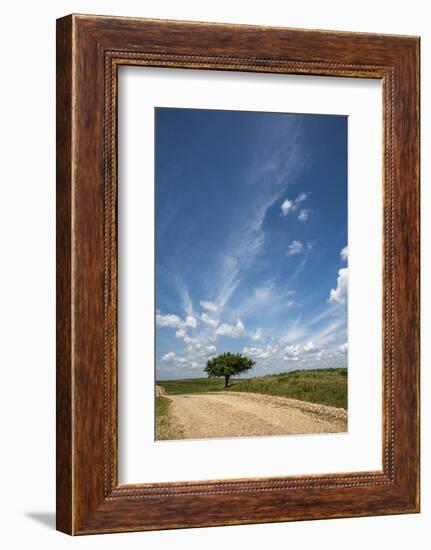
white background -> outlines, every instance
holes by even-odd
[[[232,548],[238,545],[252,549],[275,546],[304,548],[357,549],[378,547],[423,549],[430,545],[425,540],[431,522],[430,429],[431,398],[430,381],[431,341],[424,336],[422,350],[422,418],[423,436],[422,515],[333,520],[327,521],[83,537],[73,539],[54,531],[54,418],[55,404],[54,301],[55,199],[55,18],[71,12],[110,14],[360,31],[413,34],[422,35],[422,148],[425,153],[431,149],[430,95],[431,35],[427,2],[390,0],[347,3],[343,0],[284,2],[268,0],[262,3],[222,0],[215,2],[162,0],[141,2],[131,0],[24,2],[18,0],[2,5],[2,71],[0,131],[2,157],[0,215],[1,252],[0,293],[2,382],[0,403],[1,435],[1,544],[6,548],[29,548],[60,549],[68,547],[93,548]],[[422,240],[424,253],[422,263],[422,327],[425,336],[431,332],[431,213],[430,164],[424,153],[422,172]]]
[[[122,67],[119,74],[119,414],[119,480],[126,483],[197,480],[382,470],[381,372],[382,189],[381,185],[382,163],[382,82],[374,80],[234,73],[207,71],[202,72],[154,68]],[[163,107],[202,108],[348,115],[349,225],[349,392],[348,433],[281,437],[216,439],[203,441],[154,442],[154,264],[150,266],[154,253],[154,106]],[[363,212],[367,212],[367,224],[363,223]],[[234,461],[219,458],[234,455]],[[363,395],[367,395],[367,407],[363,403]]]

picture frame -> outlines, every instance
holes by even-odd
[[[57,529],[71,535],[394,514],[419,512],[419,37],[368,34],[81,15],[71,15],[57,20],[57,480]],[[167,482],[127,485],[118,483],[117,230],[117,72],[122,65],[380,79],[383,87],[383,338],[383,413],[382,470],[251,479]]]

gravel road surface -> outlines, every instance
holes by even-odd
[[[288,398],[257,394],[237,392],[218,392],[213,393],[182,395],[166,395],[172,402],[171,413],[182,429],[183,439],[192,439],[219,438],[241,436],[274,435],[328,433],[347,432],[347,412],[343,409],[310,403]]]

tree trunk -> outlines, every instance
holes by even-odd
[[[227,388],[229,384],[229,382],[230,376],[225,376],[225,386],[223,387]]]

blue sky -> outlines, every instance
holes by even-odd
[[[157,108],[155,112],[156,131],[156,374],[159,379],[202,377],[207,358],[226,351],[241,352],[255,359],[254,376],[297,369],[347,366],[347,117],[337,116]]]

